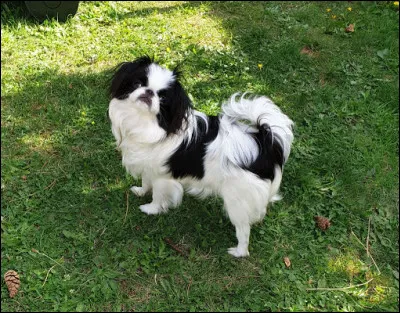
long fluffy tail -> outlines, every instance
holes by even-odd
[[[293,139],[293,121],[281,111],[279,107],[273,103],[270,99],[264,96],[256,96],[245,98],[246,93],[240,96],[240,93],[236,93],[231,96],[228,102],[222,105],[223,117],[229,119],[229,123],[235,123],[240,125],[249,132],[258,133],[263,137],[258,138],[262,140],[266,147],[272,147],[275,141],[278,141],[283,153],[283,164],[288,159],[290,152]]]

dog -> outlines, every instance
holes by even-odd
[[[235,93],[222,106],[222,112],[217,116],[209,116],[194,109],[192,104],[180,81],[182,75],[178,69],[170,70],[160,65],[147,55],[130,62],[123,62],[115,68],[111,81],[108,113],[117,147],[121,151],[123,167],[134,177],[141,177],[143,186],[132,186],[131,191],[138,197],[152,191],[152,202],[140,206],[140,210],[148,215],[167,212],[169,208],[178,206],[181,202],[184,192],[204,198],[209,195],[216,195],[222,197],[227,215],[235,228],[238,245],[228,249],[228,253],[236,257],[249,257],[249,242],[251,225],[262,220],[265,216],[268,203],[282,199],[278,193],[282,178],[283,168],[289,156],[293,139],[293,121],[286,115],[268,97]]]

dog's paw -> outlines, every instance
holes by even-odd
[[[240,257],[245,257],[249,256],[249,252],[248,250],[240,249],[237,247],[233,247],[228,249],[228,253],[234,256],[235,257],[239,258]]]
[[[163,212],[161,207],[158,205],[151,203],[143,205],[142,205],[139,207],[141,211],[149,215],[153,215],[162,213]]]
[[[134,186],[129,189],[137,196],[141,197],[145,195],[147,191],[142,187]]]

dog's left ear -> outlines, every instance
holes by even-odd
[[[175,133],[184,128],[187,121],[189,111],[192,106],[191,102],[188,96],[182,86],[178,80],[180,73],[176,68],[173,72],[176,79],[174,83],[166,90],[160,95],[162,99],[160,106],[160,112],[157,116],[159,124],[167,133],[167,135]]]

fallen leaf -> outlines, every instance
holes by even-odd
[[[354,24],[350,24],[345,28],[345,32],[349,33],[350,32],[354,32]]]
[[[286,266],[288,269],[291,265],[291,262],[289,258],[288,257],[284,257],[284,259],[283,259]]]
[[[312,51],[309,47],[305,46],[304,46],[300,52],[302,54],[312,54]]]
[[[313,50],[311,50],[313,49],[307,46],[305,46],[301,49],[300,53],[303,54],[305,54],[310,56],[313,57],[317,57],[319,54],[320,53]]]
[[[315,216],[314,219],[315,220],[318,227],[319,228],[322,230],[325,230],[331,226],[329,219],[326,218],[321,216]]]
[[[13,270],[9,270],[4,274],[4,278],[8,289],[10,298],[13,298],[18,292],[19,287],[20,289],[20,279],[18,273]]]

